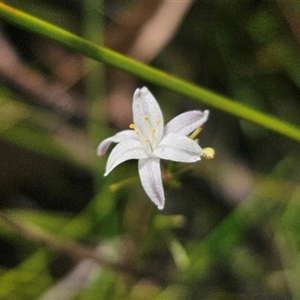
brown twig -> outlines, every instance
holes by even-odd
[[[132,276],[137,279],[144,277],[147,277],[161,283],[166,279],[160,278],[156,275],[154,276],[146,272],[142,272],[129,266],[124,267],[123,265],[106,257],[107,256],[98,249],[100,248],[90,248],[82,245],[76,242],[68,240],[61,240],[56,236],[46,232],[40,228],[32,224],[28,225],[23,223],[19,221],[8,213],[0,211],[0,218],[12,229],[25,239],[37,244],[42,245],[52,250],[64,253],[76,260],[80,261],[84,259],[92,259],[101,265],[117,272],[123,273]]]
[[[190,0],[176,2],[164,0],[162,1],[137,1],[135,5],[130,9],[120,13],[116,18],[117,22],[112,24],[106,29],[105,36],[105,45],[142,62],[147,63],[154,59],[162,50],[174,36],[182,20],[194,1]],[[107,86],[109,87],[108,98],[108,109],[112,123],[118,128],[124,128],[129,124],[132,118],[131,109],[131,101],[134,88],[136,85],[136,79],[126,73],[110,69],[107,75]],[[123,29],[119,28],[121,24]]]
[[[293,1],[285,1],[277,0],[275,1],[282,12],[283,15],[290,28],[293,35],[299,44],[300,44],[300,6],[296,4],[298,3],[293,3]]]
[[[50,80],[41,74],[24,64],[13,47],[8,41],[4,35],[0,31],[0,76],[12,87],[25,94],[30,101],[29,102],[34,103],[40,106],[48,107],[68,117],[75,117],[83,119],[85,115],[84,108],[82,101],[78,95],[70,91],[68,86],[55,79]]]

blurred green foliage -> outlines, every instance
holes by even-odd
[[[171,165],[175,180],[165,184],[166,208],[159,212],[145,195],[137,178],[136,161],[125,162],[104,179],[105,159],[96,156],[96,144],[119,129],[113,113],[126,112],[126,102],[119,102],[111,108],[108,99],[117,76],[110,68],[85,58],[52,42],[3,21],[0,15],[0,108],[0,206],[0,299],[278,299],[298,299],[300,295],[299,284],[299,178],[299,144],[283,135],[277,135],[260,126],[236,118],[226,113],[226,106],[221,110],[211,109],[210,117],[199,137],[201,147],[212,146],[216,151],[216,159],[193,164],[191,169],[184,165]],[[150,64],[235,101],[299,127],[300,65],[299,55],[300,31],[300,6],[296,1],[233,0],[229,1],[195,1],[171,40]],[[118,20],[119,12],[131,10],[140,1],[25,1],[13,0],[4,2],[96,43],[101,43],[110,26],[127,27],[139,14],[129,14],[128,23]],[[182,111],[208,108],[184,96],[147,84],[158,100],[167,120]],[[142,79],[132,88],[146,84]],[[131,121],[124,117],[124,123]]]

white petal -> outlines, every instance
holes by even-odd
[[[153,155],[159,158],[169,160],[181,162],[194,162],[200,160],[200,156],[202,153],[202,149],[197,143],[197,142],[185,136],[173,133],[171,133],[165,136],[157,147],[153,152]]]
[[[143,187],[145,191],[149,197],[158,207],[158,209],[163,209],[164,207],[165,200],[163,186],[161,177],[160,160],[157,158],[150,158],[146,159],[140,159],[138,163],[140,179]]]
[[[193,131],[198,127],[203,125],[206,121],[208,118],[209,112],[210,111],[206,110],[204,112],[197,110],[193,111],[189,111],[181,114],[177,116],[171,120],[167,123],[164,129],[164,135],[168,134],[169,133],[175,133],[185,135],[187,135]]]
[[[121,131],[115,135],[111,137],[107,138],[100,143],[97,149],[97,154],[100,156],[104,155],[111,144],[112,143],[119,143],[126,140],[130,139],[134,140],[138,140],[138,137],[134,130],[123,130],[125,131]]]
[[[144,137],[148,137],[149,133],[152,129],[156,129],[157,140],[160,140],[162,136],[163,132],[163,127],[164,125],[162,112],[156,100],[149,90],[145,87],[136,90],[133,97],[133,106],[132,104],[133,111],[133,115],[134,123],[137,129],[142,133]],[[144,120],[148,117],[148,121]]]
[[[147,158],[148,156],[145,150],[141,145],[139,141],[130,140],[126,140],[116,145],[112,151],[108,159],[104,176],[108,175],[116,166],[125,161],[132,159],[136,159]]]

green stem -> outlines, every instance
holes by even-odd
[[[0,1],[0,18],[15,25],[34,33],[57,42],[81,54],[100,62],[110,65],[127,72],[147,81],[165,88],[171,91],[194,99],[207,105],[226,112],[235,116],[249,121],[290,138],[295,140],[300,141],[300,128],[258,111],[215,93],[159,70],[103,47],[97,45],[65,30],[34,17],[4,4]]]

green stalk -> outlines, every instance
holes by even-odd
[[[171,91],[196,100],[207,105],[251,122],[285,136],[295,140],[300,141],[300,128],[271,116],[255,110],[225,97],[195,85],[177,77],[172,76],[167,73],[144,64],[106,48],[95,44],[58,27],[20,11],[0,2],[0,18],[6,21],[29,31],[57,42],[79,53],[95,60],[115,67],[138,77],[144,80],[165,88]]]

